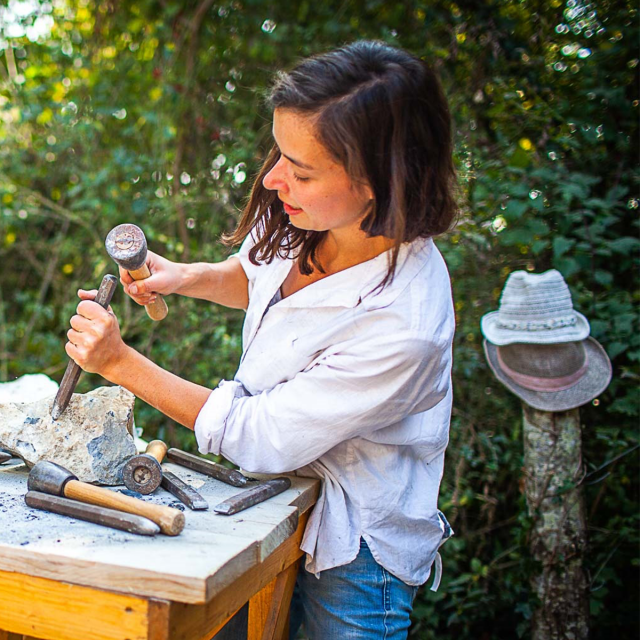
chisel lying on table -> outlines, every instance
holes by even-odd
[[[214,507],[214,512],[224,515],[232,515],[266,500],[287,490],[291,485],[290,479],[286,477],[279,477],[262,482],[226,500]]]
[[[167,459],[174,463],[199,472],[236,487],[246,487],[251,485],[256,482],[254,479],[246,477],[240,472],[226,467],[206,459],[171,447],[167,452]]]
[[[176,497],[192,510],[207,510],[209,505],[206,500],[194,489],[171,472],[163,470],[161,483],[161,487]]]
[[[36,491],[29,491],[25,496],[25,502],[30,507],[90,522],[96,524],[141,535],[153,536],[160,532],[160,527],[146,518],[139,516],[107,508],[87,504],[73,500]]]

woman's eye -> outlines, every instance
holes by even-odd
[[[297,182],[298,181],[304,182],[309,180],[309,178],[305,177],[298,176],[298,175],[294,173],[294,178]]]

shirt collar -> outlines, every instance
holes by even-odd
[[[362,303],[367,310],[385,307],[392,303],[400,293],[415,277],[427,262],[433,246],[433,241],[429,238],[419,238],[412,242],[401,244],[394,279],[382,290],[376,288],[386,275],[392,250],[386,251],[372,259],[343,270],[312,283],[280,301],[278,305],[282,308],[337,307],[353,308]],[[289,271],[289,267],[279,272],[281,279],[278,286],[281,286]]]

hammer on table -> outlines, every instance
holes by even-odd
[[[208,504],[200,494],[173,474],[162,469],[161,463],[167,452],[167,445],[162,440],[154,440],[149,442],[144,453],[134,456],[127,461],[123,468],[123,480],[126,487],[131,490],[146,495],[151,493],[161,486],[166,490],[174,495],[190,508],[194,510],[208,509]]]
[[[29,507],[46,511],[108,527],[123,530],[135,534],[152,536],[160,531],[159,525],[147,519],[140,516],[77,501],[37,491],[28,491],[25,497],[25,502]]]
[[[161,463],[167,452],[167,446],[162,440],[154,440],[149,442],[144,453],[136,455],[129,459],[125,464],[123,468],[123,480],[126,487],[132,491],[136,491],[144,495],[150,494],[160,486],[163,475]]]
[[[105,245],[108,254],[117,264],[128,272],[134,280],[143,280],[152,276],[146,263],[147,251],[147,244],[145,236],[141,229],[133,224],[126,223],[117,226],[110,231],[106,238]],[[155,301],[145,306],[148,316],[153,320],[158,321],[164,319],[168,312],[168,308],[162,296],[158,294]]]
[[[173,508],[149,503],[80,481],[69,471],[60,465],[47,461],[39,461],[30,471],[27,484],[29,491],[37,491],[77,500],[86,503],[122,511],[147,518],[158,525],[163,534],[173,536],[177,535],[184,529],[185,519],[183,512]]]

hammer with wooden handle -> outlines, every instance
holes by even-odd
[[[134,280],[144,280],[152,275],[146,263],[147,251],[147,244],[145,236],[141,229],[135,225],[127,223],[119,225],[112,229],[107,236],[105,246],[108,253],[115,262],[129,273]],[[155,301],[145,306],[148,316],[153,320],[158,321],[164,319],[168,312],[168,308],[162,296],[158,294]]]
[[[160,529],[164,534],[172,536],[177,535],[184,529],[185,519],[183,512],[173,508],[149,503],[80,481],[69,471],[60,465],[47,461],[40,461],[30,470],[27,487],[31,491],[38,491],[68,498],[145,517],[159,525]]]
[[[126,487],[131,490],[146,495],[151,493],[157,489],[161,483],[163,475],[161,463],[165,456],[167,451],[167,446],[162,440],[154,440],[149,442],[144,453],[134,456],[127,461],[123,468],[123,480]]]

